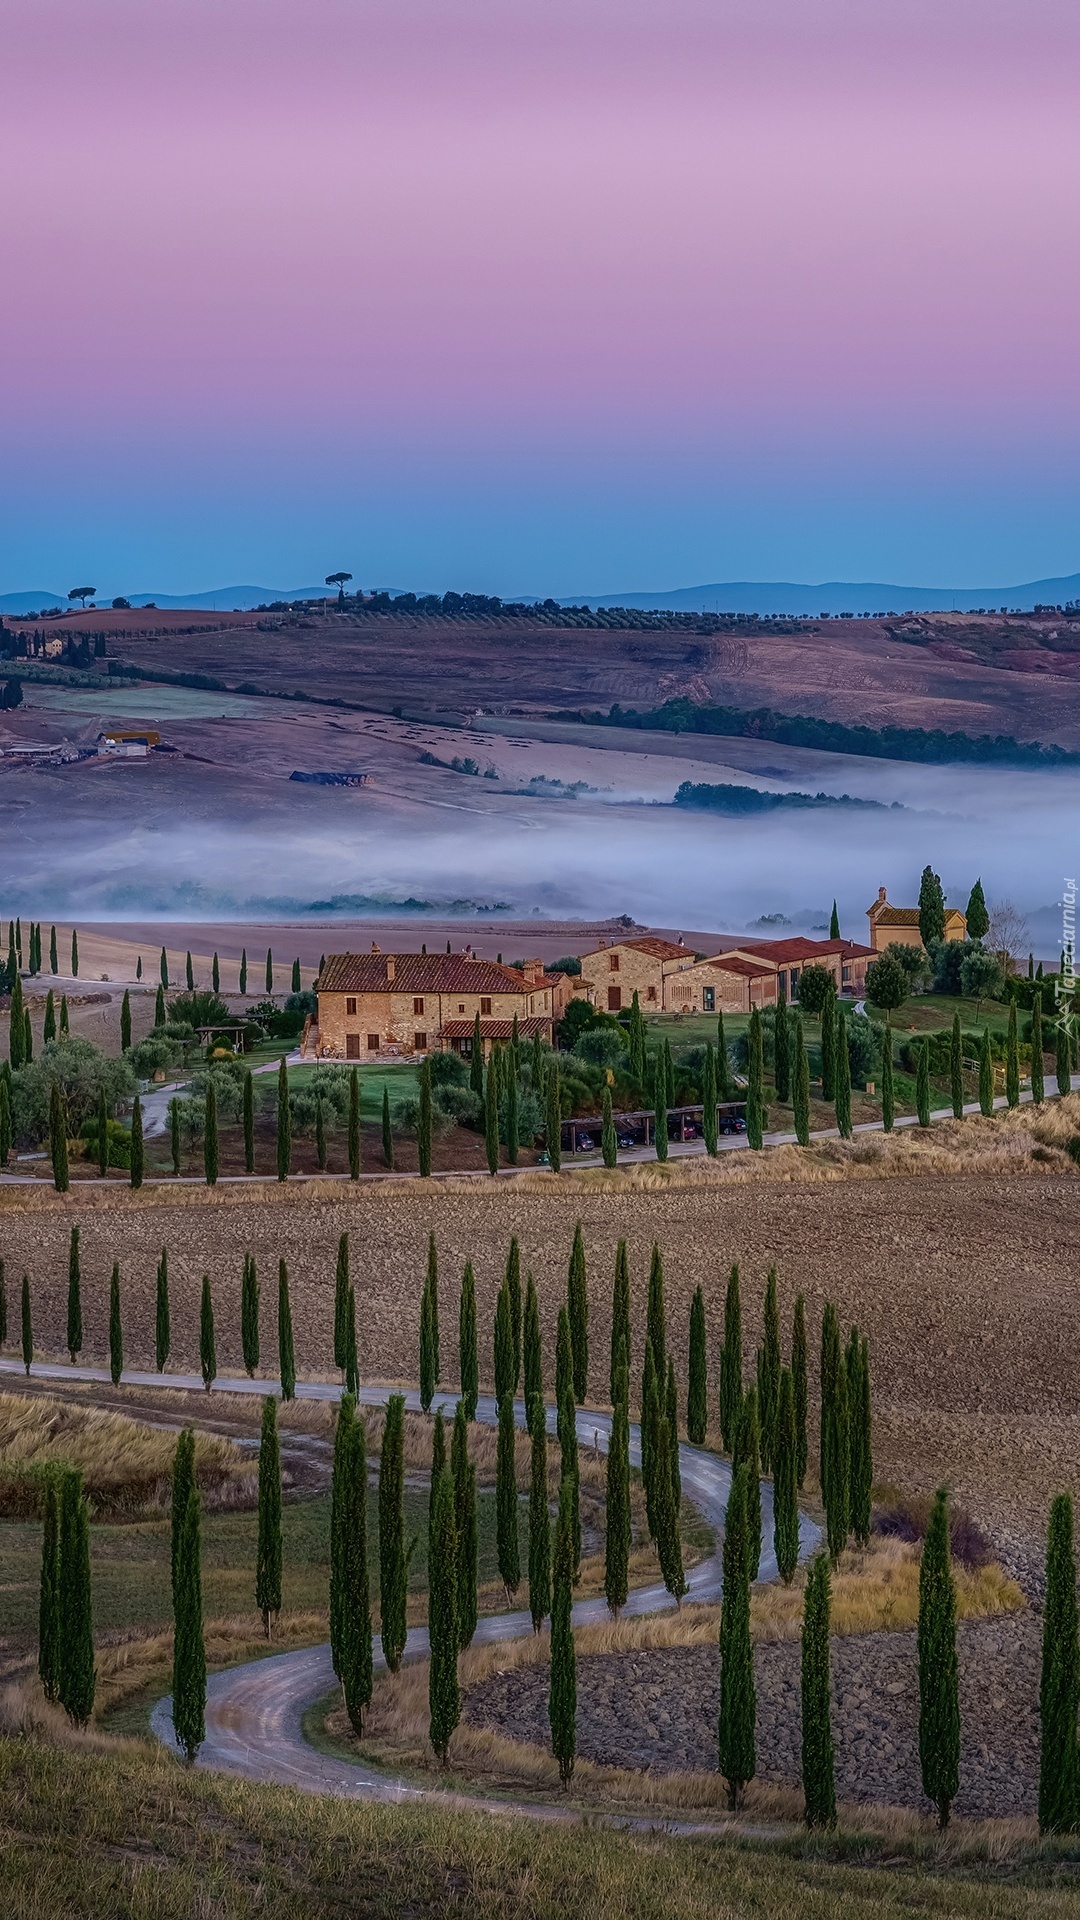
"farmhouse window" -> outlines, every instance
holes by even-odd
[[[417,1030],[414,1035],[414,1046],[417,1051],[426,1051],[428,1046],[428,1036],[426,1031]]]
[[[650,985],[647,990],[647,999],[651,1002],[655,1002],[657,998],[657,991],[655,985]]]
[[[413,1010],[414,1016],[423,1016],[425,1009],[425,1005],[423,997],[414,997],[413,1004]]]
[[[359,1058],[360,1052],[359,1035],[350,1033],[346,1037],[346,1058]]]
[[[702,1007],[704,1012],[711,1012],[715,1011],[715,987],[704,987],[702,990]]]
[[[608,1012],[616,1012],[620,1010],[622,1005],[622,993],[620,987],[609,987],[607,994]]]
[[[480,1010],[481,1016],[490,1016],[492,1011],[492,1002],[490,997],[482,997],[480,1001]]]
[[[614,952],[609,955],[609,971],[614,972],[619,971],[620,965],[620,956]]]
[[[369,1052],[379,1052],[380,1038],[377,1033],[368,1033],[367,1038],[367,1048]]]
[[[357,1012],[357,1001],[355,997],[347,997],[345,1009],[347,1016],[355,1016]]]
[[[459,1014],[464,1014],[466,1010],[465,1003],[458,1003],[457,1010]]]

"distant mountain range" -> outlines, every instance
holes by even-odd
[[[1080,599],[1079,573],[1003,587],[997,586],[974,589],[923,588],[876,582],[828,582],[817,584],[782,582],[725,582],[655,593],[635,592],[564,596],[557,603],[564,606],[623,607],[640,610],[707,611],[786,615],[853,614],[993,610],[1030,610],[1035,604],[1063,604]],[[181,595],[157,592],[131,593],[126,596],[134,607],[151,603],[164,609],[246,610],[277,600],[300,600],[327,596],[325,585],[287,589],[243,585]],[[68,605],[66,594],[33,590],[0,595],[0,613],[20,614]],[[107,608],[111,593],[98,603]],[[521,595],[527,601],[541,596]]]

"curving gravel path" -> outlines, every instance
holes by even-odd
[[[438,1788],[416,1787],[398,1778],[316,1751],[303,1736],[303,1717],[335,1685],[329,1645],[270,1656],[211,1675],[207,1686],[206,1735],[198,1763],[258,1780],[336,1796],[384,1800],[437,1797],[442,1805],[455,1797]],[[704,1450],[680,1443],[682,1489],[718,1537],[722,1534],[731,1477],[730,1463]],[[527,1610],[481,1617],[474,1645],[521,1637],[533,1631]],[[688,1571],[688,1599],[709,1602],[720,1598],[722,1579],[719,1549]],[[577,1412],[578,1444],[607,1452],[612,1415],[584,1407]],[[34,1362],[31,1378],[112,1383],[106,1369]],[[137,1387],[204,1390],[201,1375],[124,1372],[124,1381]],[[661,1583],[633,1590],[623,1612],[635,1616],[669,1609],[674,1603]],[[762,1483],[763,1547],[759,1579],[769,1581],[777,1573],[772,1545],[772,1488]],[[504,1800],[481,1800],[458,1795],[470,1808],[485,1807],[491,1811],[526,1811],[539,1817],[566,1817],[566,1810]],[[264,1396],[278,1393],[278,1382],[221,1375],[215,1383],[219,1390]],[[165,1698],[152,1710],[151,1727],[162,1743],[174,1746],[170,1698]],[[607,1618],[607,1604],[599,1597],[578,1602],[572,1611],[575,1625]],[[304,1382],[297,1385],[297,1399],[338,1400],[342,1390],[334,1384]],[[405,1659],[425,1658],[429,1648],[426,1627],[409,1630]],[[820,1528],[800,1513],[800,1554],[810,1553],[820,1537]],[[362,1385],[359,1399],[367,1406],[384,1406],[394,1388]],[[485,1425],[498,1425],[494,1396],[479,1398],[476,1419]],[[640,1466],[640,1428],[630,1428],[630,1461]],[[23,1375],[20,1362],[0,1358],[0,1374]],[[405,1392],[406,1407],[420,1411],[419,1392]],[[435,1402],[450,1413],[458,1397],[452,1393]],[[525,1427],[525,1403],[515,1402],[515,1421]],[[555,1408],[547,1408],[547,1429],[556,1430]],[[376,1639],[375,1670],[383,1666]]]

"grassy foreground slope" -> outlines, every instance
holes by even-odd
[[[1007,1878],[969,1864],[961,1874],[948,1871],[948,1856],[903,1862],[890,1847],[888,1869],[863,1851],[851,1864],[727,1840],[688,1840],[487,1816],[454,1808],[447,1812],[350,1804],[185,1772],[169,1759],[136,1745],[84,1753],[19,1738],[0,1741],[0,1894],[10,1920],[109,1915],[121,1920],[188,1920],[195,1914],[230,1920],[396,1915],[418,1920],[451,1912],[465,1920],[538,1920],[557,1913],[564,1920],[720,1920],[767,1915],[777,1920],[879,1920],[911,1912],[986,1920],[1071,1920],[1080,1910],[1080,1895],[1054,1884],[1045,1865],[1038,1880],[1010,1866]]]

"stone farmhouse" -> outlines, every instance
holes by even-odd
[[[883,885],[878,891],[877,899],[867,910],[870,927],[870,941],[875,954],[880,954],[891,944],[922,947],[918,907],[896,907],[887,900],[886,890]],[[945,908],[944,941],[964,941],[967,936],[966,916],[956,908]]]
[[[642,1011],[662,1011],[665,1005],[664,988],[669,976],[694,965],[694,952],[683,945],[650,936],[607,944],[602,940],[596,950],[581,956],[581,974],[572,981],[575,995],[584,995],[597,1010],[614,1013],[630,1008],[636,990]]]
[[[526,961],[518,970],[467,952],[455,954],[384,953],[375,945],[369,953],[328,955],[317,982],[318,1010],[317,1025],[308,1024],[302,1050],[322,1058],[358,1061],[450,1050],[471,1056],[477,1014],[486,1058],[494,1043],[510,1041],[516,1015],[520,1040],[531,1040],[537,1032],[549,1044],[552,1038],[554,986],[539,960]]]

